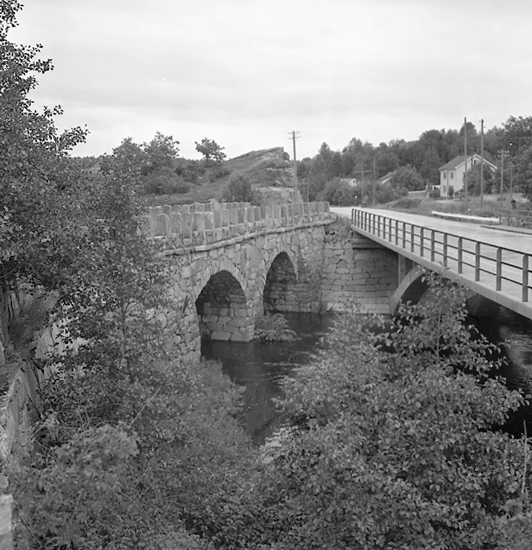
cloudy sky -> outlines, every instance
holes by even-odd
[[[43,44],[43,57],[52,58],[56,69],[42,78],[33,96],[36,106],[62,104],[65,114],[58,122],[58,127],[85,126],[91,131],[86,144],[76,147],[76,155],[97,155],[110,151],[127,136],[139,143],[151,140],[157,130],[179,141],[182,157],[198,158],[194,143],[207,136],[223,146],[230,158],[253,150],[281,146],[292,153],[289,131],[298,130],[297,157],[314,156],[324,141],[334,150],[340,150],[354,137],[376,144],[394,139],[416,139],[423,131],[434,128],[459,128],[465,116],[479,128],[482,117],[487,128],[504,123],[509,116],[532,115],[532,2],[528,0],[48,0],[22,0],[25,5],[11,39],[22,44]]]

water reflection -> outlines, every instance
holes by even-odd
[[[312,354],[318,347],[320,342],[334,322],[334,315],[321,315],[306,313],[284,313],[290,328],[296,332],[298,339],[292,342],[276,342],[272,343],[252,342],[244,343],[234,342],[202,341],[202,355],[208,359],[215,359],[221,361],[223,370],[235,383],[244,387],[242,420],[247,431],[256,443],[260,443],[278,427],[281,421],[275,410],[273,398],[282,396],[281,381],[285,376],[289,376],[296,366],[308,363]]]
[[[298,337],[297,341],[268,343],[255,342],[243,343],[206,341],[202,343],[202,355],[206,358],[221,361],[223,370],[235,383],[244,387],[242,421],[247,431],[256,443],[260,444],[279,427],[282,421],[275,409],[273,398],[282,396],[281,380],[286,376],[290,376],[297,365],[307,364],[334,322],[335,315],[327,315],[287,313],[285,315],[291,329],[295,331]],[[480,319],[475,323],[480,331],[491,341],[500,345],[507,364],[498,373],[505,377],[509,387],[522,389],[526,394],[532,394],[532,321],[505,309],[501,309],[497,315]],[[527,424],[527,432],[532,435],[532,403],[523,407],[508,423],[507,429],[517,435],[523,431],[523,419]]]
[[[479,320],[479,330],[491,341],[501,346],[502,355],[506,362],[498,373],[506,379],[509,388],[520,389],[529,397],[529,403],[523,406],[510,420],[507,424],[506,429],[516,435],[523,433],[523,423],[525,421],[528,435],[532,434],[532,402],[530,398],[532,391],[532,321],[510,310],[502,308],[493,316]]]

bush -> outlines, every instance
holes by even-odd
[[[209,173],[209,181],[212,183],[218,179],[220,179],[229,175],[230,175],[231,171],[231,170],[222,164],[216,164],[211,170]]]
[[[259,191],[253,189],[250,181],[246,176],[238,175],[238,176],[231,178],[227,186],[222,195],[222,200],[225,202],[247,202],[256,205],[261,205],[262,197]]]
[[[148,194],[155,194],[159,195],[170,194],[182,194],[187,193],[190,189],[190,185],[186,182],[172,170],[168,168],[163,168],[145,176],[144,192]]]
[[[282,314],[275,314],[273,315],[266,315],[257,321],[255,331],[255,339],[266,342],[281,341],[293,341],[296,337],[296,333],[288,327],[288,322]]]
[[[501,515],[524,522],[525,529],[516,533],[515,549],[530,531],[530,514],[523,516],[522,509],[528,510],[527,444],[492,428],[503,423],[523,400],[517,393],[507,389],[501,380],[490,376],[492,346],[465,324],[465,292],[434,276],[426,277],[431,299],[418,306],[403,305],[400,324],[384,337],[394,354],[378,350],[376,337],[363,330],[361,319],[354,314],[343,316],[314,363],[299,369],[295,378],[286,380],[284,410],[292,422],[292,429],[283,440],[255,497],[264,504],[259,517],[267,519],[261,533],[274,549],[297,550],[304,548],[436,548],[443,550],[490,548],[506,549],[512,521],[501,522]]]
[[[336,178],[326,183],[324,190],[320,193],[319,200],[328,202],[332,205],[337,206],[353,206],[360,203],[360,192],[357,188],[342,182]]]

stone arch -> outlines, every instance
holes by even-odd
[[[199,293],[195,302],[199,325],[202,339],[240,341],[248,341],[252,339],[254,328],[254,317],[249,307],[243,287],[235,276],[230,271],[223,269],[211,275]]]
[[[271,313],[285,311],[294,311],[296,297],[295,296],[295,287],[297,283],[297,278],[296,269],[286,250],[276,255],[271,264],[266,275],[263,293],[263,303],[264,313]]]

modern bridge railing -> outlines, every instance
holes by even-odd
[[[252,206],[248,203],[232,203],[204,204],[198,203],[190,205],[164,206],[152,208],[147,215],[141,217],[142,232],[151,238],[165,238],[176,242],[179,246],[186,247],[206,245],[262,231],[277,230],[325,221],[332,219],[329,209],[329,204],[325,202],[315,202],[313,203],[299,203],[279,205]]]
[[[530,254],[508,247],[495,245],[451,233],[428,228],[412,223],[399,220],[360,209],[352,209],[351,224],[356,228],[390,244],[395,247],[418,257],[465,276],[476,282],[481,282],[493,285],[496,291],[520,289],[519,295],[522,302],[528,302],[531,288],[530,281],[531,263]]]

